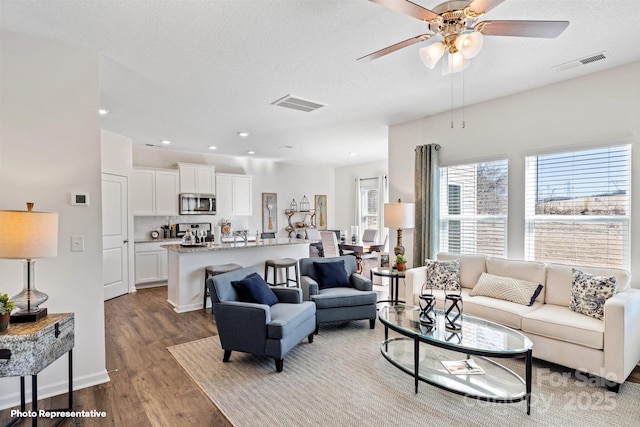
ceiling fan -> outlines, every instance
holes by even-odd
[[[499,5],[506,0],[457,0],[447,1],[430,10],[408,0],[369,0],[422,21],[428,24],[429,32],[392,45],[362,57],[357,60],[372,60],[417,43],[436,40],[420,50],[420,57],[428,68],[433,69],[438,61],[447,53],[444,71],[450,73],[461,71],[469,65],[469,60],[477,55],[482,48],[484,36],[502,36],[554,38],[561,34],[569,25],[568,21],[501,20],[477,21],[484,14]]]

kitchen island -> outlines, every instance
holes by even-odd
[[[161,245],[168,250],[168,302],[173,305],[175,311],[179,313],[201,309],[203,299],[205,266],[232,263],[238,264],[244,267],[253,266],[258,266],[260,272],[264,271],[264,263],[266,259],[289,258],[299,259],[309,257],[309,241],[299,239],[281,238],[262,240],[258,242],[208,243],[204,246],[187,247],[180,244]],[[206,304],[210,304],[209,299]]]

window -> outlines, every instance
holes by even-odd
[[[630,149],[630,145],[617,146],[554,154],[526,157],[526,217],[525,254],[527,259],[576,265],[628,268],[629,262]]]
[[[361,209],[360,216],[360,234],[367,229],[378,229],[379,221],[379,189],[378,178],[372,179],[362,179],[360,185],[360,205]]]
[[[481,253],[502,256],[506,256],[506,238],[508,179],[507,159],[498,161],[477,163],[440,168],[440,251],[467,254]]]

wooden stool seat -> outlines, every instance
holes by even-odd
[[[231,263],[226,264],[205,266],[204,290],[203,309],[206,309],[206,300],[210,295],[207,286],[206,282],[209,277],[233,271],[242,268],[242,266],[237,264]],[[212,304],[212,315],[213,313],[213,302]]]
[[[299,287],[298,268],[298,260],[291,258],[284,258],[280,259],[270,259],[265,261],[265,272],[264,276],[265,282],[274,286],[281,285],[289,286],[289,282],[294,282],[296,287]],[[279,269],[284,269],[285,273],[286,279],[284,283],[277,283],[277,274]],[[289,268],[295,267],[295,278],[290,280],[289,276]],[[269,267],[273,268],[273,281],[271,284],[268,280]]]

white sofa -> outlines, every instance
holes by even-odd
[[[609,388],[615,390],[628,376],[640,360],[640,289],[630,288],[630,274],[622,269],[575,267],[592,274],[617,277],[617,293],[606,301],[603,320],[575,312],[569,308],[572,284],[572,266],[537,262],[512,260],[482,255],[465,255],[440,253],[437,260],[460,260],[459,274],[463,298],[463,312],[502,324],[521,331],[533,341],[533,357],[605,378]],[[469,296],[470,292],[483,272],[491,274],[540,283],[544,287],[533,304],[528,306],[485,296]],[[404,294],[407,304],[418,305],[418,296],[426,279],[426,266],[407,270],[406,274]],[[434,291],[439,309],[444,307],[444,291]]]

